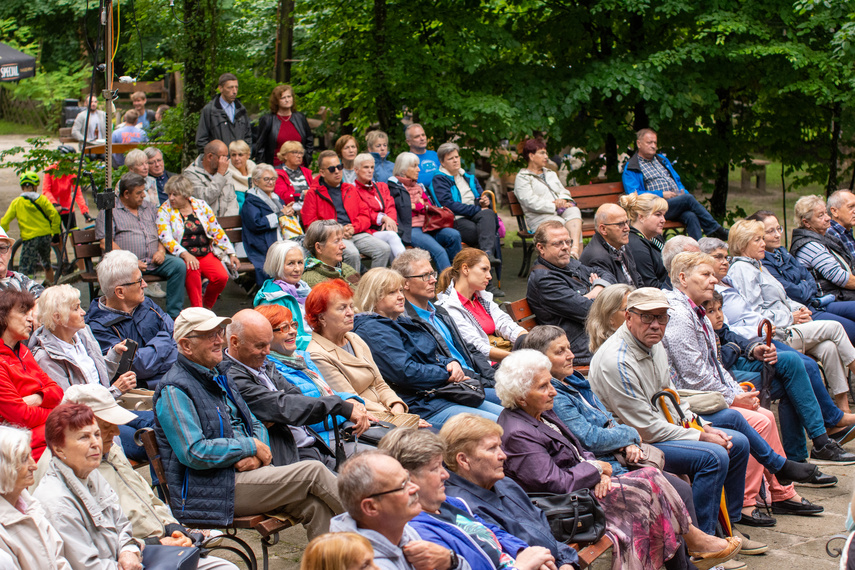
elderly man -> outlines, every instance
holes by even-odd
[[[374,564],[383,570],[409,570],[424,569],[447,570],[466,570],[470,568],[468,562],[453,551],[434,543],[422,540],[416,530],[407,523],[422,512],[418,496],[419,487],[410,481],[410,476],[400,463],[384,451],[373,450],[359,453],[348,460],[341,469],[338,481],[338,491],[347,512],[334,518],[329,529],[334,532],[355,532],[367,538],[374,548]]]
[[[131,369],[135,372],[138,386],[153,388],[160,379],[174,364],[177,356],[176,344],[172,338],[173,328],[173,319],[143,294],[146,286],[137,258],[131,251],[115,250],[105,254],[96,267],[100,288],[104,295],[92,301],[85,319],[105,355],[116,344],[126,339],[133,340],[138,345]]]
[[[595,215],[596,233],[584,249],[579,261],[583,264],[593,268],[604,274],[608,273],[615,277],[615,283],[622,283],[637,287],[642,286],[642,279],[636,268],[635,262],[630,251],[625,247],[629,240],[629,224],[627,215],[625,210],[616,204],[604,204],[599,207]]]
[[[5,231],[0,226],[0,291],[7,288],[12,288],[23,291],[28,291],[37,299],[44,290],[44,286],[31,279],[25,275],[8,269],[8,265],[11,259],[11,251],[15,241],[7,235]]]
[[[668,421],[656,403],[650,402],[655,394],[666,389],[676,389],[671,381],[668,355],[661,342],[669,319],[668,310],[670,306],[664,292],[653,288],[641,288],[630,293],[627,299],[626,321],[600,348],[592,359],[589,379],[593,390],[606,406],[625,424],[635,428],[646,442],[654,445],[664,452],[667,470],[673,473],[690,475],[694,479],[692,488],[699,528],[709,534],[714,533],[722,485],[726,492],[728,512],[733,523],[740,520],[745,483],[745,475],[749,452],[748,440],[740,433],[714,428],[696,416],[684,405],[682,413],[703,425],[703,429],[686,428]],[[667,402],[669,412],[675,420],[680,414]]]
[[[217,217],[239,215],[239,207],[236,194],[231,177],[228,173],[229,159],[229,153],[227,145],[222,140],[215,140],[206,144],[202,152],[193,163],[182,172],[194,185],[194,197],[206,201]]]
[[[256,417],[268,427],[274,465],[288,465],[300,460],[315,459],[323,462],[333,471],[336,467],[336,455],[322,438],[306,425],[322,422],[330,415],[342,416],[355,423],[358,435],[362,433],[371,425],[364,404],[354,400],[345,401],[335,395],[314,398],[303,396],[299,388],[289,382],[276,368],[274,362],[267,358],[273,338],[273,330],[269,321],[257,311],[245,308],[234,315],[226,332],[227,342],[223,367]],[[349,442],[351,453],[356,445]]]
[[[430,187],[433,177],[440,168],[440,162],[436,151],[427,149],[427,138],[423,128],[420,124],[414,123],[406,127],[405,132],[405,138],[411,152],[419,157],[420,165],[420,169],[417,181],[422,184],[427,188]]]
[[[166,278],[167,282],[166,312],[174,318],[182,308],[185,288],[186,264],[179,258],[167,253],[165,247],[159,240],[156,221],[157,206],[146,200],[146,180],[141,176],[132,172],[124,175],[119,183],[119,189],[115,207],[112,211],[112,248],[116,250],[127,250],[134,254],[138,260],[139,268],[144,274],[151,274]],[[101,210],[96,219],[96,238],[100,240],[102,249],[106,248],[105,239],[105,211]]]
[[[669,206],[665,216],[667,220],[679,221],[685,224],[687,234],[698,240],[704,234],[726,240],[727,232],[694,197],[685,188],[669,160],[663,154],[657,154],[658,140],[657,133],[648,127],[637,132],[637,151],[627,162],[622,175],[623,186],[626,193],[653,193],[666,199]]]
[[[590,307],[602,289],[616,280],[609,272],[597,272],[571,257],[572,240],[566,226],[558,220],[543,222],[537,229],[533,241],[539,255],[528,279],[527,298],[530,307],[534,313],[538,324],[543,325],[549,324],[558,326],[565,330],[578,364],[587,365],[591,358],[589,340],[585,331],[585,323]]]
[[[463,368],[477,373],[485,386],[490,387],[494,385],[495,371],[486,357],[474,347],[464,341],[454,321],[445,308],[434,305],[431,301],[435,299],[436,293],[437,272],[432,268],[430,253],[423,249],[411,248],[400,255],[392,262],[392,268],[401,274],[404,278],[405,309],[407,314],[416,324],[420,325],[433,335],[442,354],[459,362]]]
[[[223,73],[218,80],[218,94],[202,109],[196,135],[196,144],[199,152],[207,152],[206,148],[209,143],[216,140],[223,142],[227,148],[230,143],[236,140],[244,140],[251,149],[252,145],[252,130],[249,116],[246,109],[237,98],[238,92],[238,79],[233,73]]]
[[[144,91],[139,91],[131,94],[130,98],[134,109],[138,115],[136,125],[143,129],[149,129],[151,123],[155,121],[155,112],[151,110],[146,110],[147,97]]]
[[[144,150],[146,155],[149,171],[148,175],[155,181],[159,203],[165,202],[168,198],[164,189],[166,181],[176,174],[165,170],[165,165],[163,155],[161,151],[155,147],[149,147]]]
[[[288,465],[274,466],[267,429],[251,412],[234,382],[227,377],[221,367],[225,326],[232,320],[216,316],[211,310],[196,307],[183,310],[175,324],[174,336],[179,348],[178,360],[155,391],[156,433],[169,484],[172,489],[181,489],[181,510],[174,512],[185,525],[230,525],[234,517],[281,510],[303,524],[310,539],[328,531],[331,518],[342,510],[335,488],[335,477],[320,461],[298,461]]]
[[[90,145],[95,141],[103,141],[106,137],[106,115],[104,111],[98,110],[98,99],[97,95],[93,93],[85,99],[87,108],[80,112],[75,119],[72,129],[72,137],[76,140],[81,141],[80,147],[81,151],[86,143],[90,143]],[[87,114],[88,116],[88,129],[84,136],[84,130],[87,126]]]
[[[834,237],[841,241],[849,252],[851,256],[855,257],[855,237],[853,237],[852,227],[855,225],[855,195],[850,190],[842,189],[833,193],[827,200],[827,207],[828,213],[831,219],[830,226],[826,232],[826,236]]]
[[[320,153],[318,159],[321,176],[319,182],[306,193],[300,213],[304,227],[309,227],[315,220],[335,220],[343,226],[346,249],[344,253],[344,262],[356,269],[360,269],[360,253],[371,258],[371,267],[387,267],[391,254],[391,248],[387,243],[366,232],[371,226],[371,215],[367,206],[360,197],[358,191],[354,185],[342,182],[343,168],[340,158],[334,151],[327,150]]]
[[[146,142],[148,141],[148,136],[142,128],[137,126],[137,120],[139,116],[136,110],[132,109],[125,112],[122,119],[123,123],[116,129],[112,132],[112,142],[115,144],[124,144]],[[120,166],[125,163],[125,156],[121,153],[113,153],[113,161],[115,165]]]

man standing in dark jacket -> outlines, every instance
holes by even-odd
[[[235,314],[227,331],[227,347],[223,364],[229,378],[234,382],[253,414],[267,426],[274,465],[286,465],[301,460],[317,459],[334,470],[336,466],[335,454],[320,437],[308,425],[323,421],[328,416],[334,414],[347,418],[355,423],[355,432],[360,435],[369,427],[369,420],[364,404],[353,400],[344,401],[336,395],[317,398],[304,396],[297,387],[286,380],[267,357],[273,337],[273,331],[269,321],[259,313],[251,309],[245,309]]]
[[[585,331],[585,321],[593,301],[603,288],[614,282],[615,278],[608,272],[595,273],[591,268],[570,257],[571,242],[569,233],[562,222],[548,221],[540,225],[534,235],[533,242],[539,254],[528,281],[527,300],[536,318],[537,324],[544,325],[549,324],[558,326],[565,330],[573,352],[576,356],[575,362],[581,365],[588,365],[592,356],[588,346],[589,340]]]
[[[599,207],[595,215],[596,232],[590,242],[585,248],[580,258],[580,262],[605,273],[609,273],[615,277],[614,283],[624,283],[637,288],[643,286],[641,277],[636,269],[635,262],[629,250],[625,247],[629,240],[629,224],[627,215],[625,210],[616,204],[604,204]]]
[[[202,110],[196,135],[197,150],[201,153],[206,145],[213,140],[221,140],[227,147],[232,141],[243,139],[252,149],[252,132],[249,116],[244,106],[237,100],[238,88],[238,79],[233,73],[224,73],[219,77],[218,84],[219,95],[215,96]]]

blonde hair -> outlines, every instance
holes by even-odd
[[[311,540],[304,551],[299,570],[347,570],[354,565],[361,562],[360,554],[373,553],[373,549],[368,539],[359,534],[351,532],[340,532],[336,533],[328,533],[318,536]]]
[[[230,153],[232,152],[244,154],[248,156],[250,153],[250,148],[248,144],[244,140],[240,139],[236,139],[228,145],[228,149]]]
[[[619,200],[619,205],[626,211],[631,223],[635,223],[640,216],[649,216],[656,212],[660,211],[664,212],[668,210],[668,202],[663,198],[650,193],[632,193],[621,196]]]
[[[488,436],[496,436],[501,437],[504,431],[502,427],[494,421],[472,413],[460,413],[455,415],[445,423],[439,433],[445,444],[444,461],[449,470],[458,472],[457,454],[461,453],[471,454],[480,442]]]
[[[618,283],[610,285],[601,291],[590,307],[585,323],[585,327],[589,340],[589,347],[591,354],[595,353],[598,349],[615,331],[611,325],[611,315],[620,309],[626,297],[634,288],[630,285]]]
[[[305,153],[305,149],[301,143],[297,141],[285,141],[280,148],[277,157],[280,161],[284,162],[285,157],[288,153],[296,151],[300,151]]]
[[[62,284],[46,288],[37,301],[39,319],[48,331],[52,332],[60,325],[64,326],[68,324],[69,319],[71,315],[71,306],[75,301],[80,299],[80,290],[68,284]]]
[[[404,283],[404,279],[402,275],[396,271],[386,268],[379,267],[377,268],[372,268],[361,277],[354,294],[354,304],[357,311],[361,313],[374,312],[378,301],[383,297],[393,291],[402,287]]]
[[[381,141],[386,141],[388,144],[388,136],[385,132],[377,130],[367,133],[366,138],[366,144],[370,152],[374,145]]]
[[[715,267],[714,259],[708,254],[701,252],[684,252],[676,255],[671,262],[670,276],[673,287],[677,288],[679,281],[679,276],[681,273],[687,276],[691,275],[701,264],[706,264],[711,267]]]
[[[756,236],[765,234],[765,225],[761,222],[753,220],[740,220],[729,229],[728,246],[731,255],[736,256],[741,256],[748,245]]]
[[[809,195],[801,198],[794,204],[794,220],[799,228],[803,228],[804,226],[803,222],[809,220],[813,217],[816,206],[821,204],[821,205],[825,206],[825,202],[819,195]]]

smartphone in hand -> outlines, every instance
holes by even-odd
[[[125,342],[127,349],[124,353],[122,353],[121,359],[115,375],[111,381],[111,383],[116,381],[120,376],[126,373],[130,370],[135,358],[136,352],[138,348],[138,343],[130,339],[126,339]]]

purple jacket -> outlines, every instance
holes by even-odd
[[[504,409],[497,422],[503,427],[502,445],[507,457],[504,466],[505,474],[515,481],[528,493],[537,492],[566,493],[583,488],[591,489],[600,482],[600,475],[595,466],[582,460],[596,460],[594,455],[584,449],[579,441],[560,420],[552,409],[543,413],[542,417],[560,428],[561,435],[521,409],[510,410]]]

